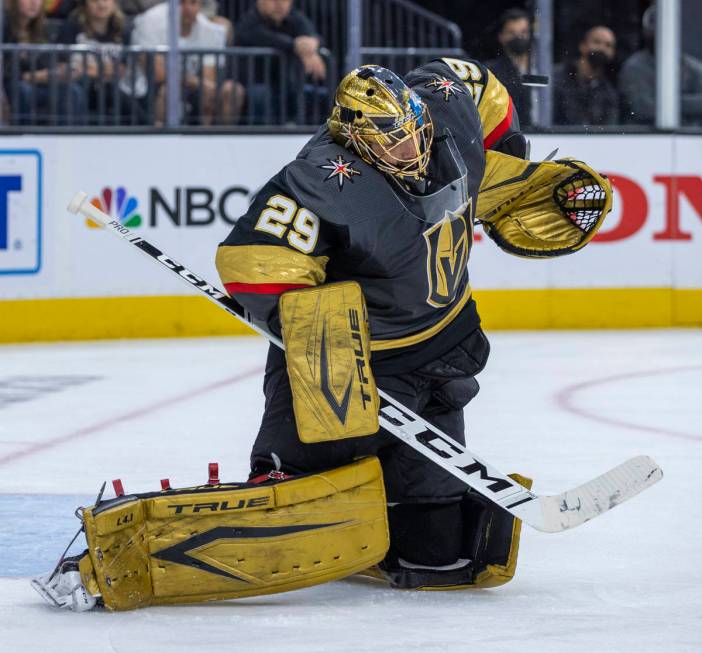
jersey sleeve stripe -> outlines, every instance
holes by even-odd
[[[478,109],[483,129],[485,148],[488,149],[487,140],[492,140],[493,145],[497,138],[492,134],[500,130],[502,135],[508,129],[513,117],[513,108],[510,95],[494,74],[488,71],[487,80],[478,105]]]
[[[488,134],[484,137],[484,149],[489,149],[509,130],[513,117],[513,103],[511,97],[509,97],[507,112],[503,120]]]
[[[239,283],[233,282],[231,283],[225,283],[225,288],[230,295],[237,293],[266,294],[281,294],[289,290],[311,287],[309,284],[277,283],[257,284]]]
[[[325,282],[328,257],[307,255],[284,246],[270,245],[219,245],[215,261],[217,270],[225,287],[234,284],[260,289],[256,292],[267,292],[259,288],[274,288],[279,286],[285,289],[316,286]]]

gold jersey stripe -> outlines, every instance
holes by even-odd
[[[371,351],[375,351],[399,348],[413,345],[425,341],[438,333],[454,320],[469,300],[472,294],[470,284],[467,284],[463,294],[447,314],[438,322],[432,326],[422,331],[403,337],[395,339],[379,340],[371,340]]]
[[[256,284],[303,284],[313,286],[322,284],[326,277],[325,267],[329,259],[324,256],[309,256],[283,246],[271,245],[242,245],[238,246],[220,246],[217,251],[215,264],[223,284],[235,283]]]
[[[483,130],[483,136],[486,137],[491,134],[498,125],[504,120],[508,113],[510,97],[505,87],[499,82],[494,73],[490,72],[487,83],[478,105],[478,110]]]

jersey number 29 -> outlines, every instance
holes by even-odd
[[[281,239],[287,232],[287,241],[294,248],[306,254],[311,253],[316,245],[319,233],[319,219],[315,214],[303,207],[299,207],[293,199],[282,195],[274,195],[268,200],[266,208],[262,211],[254,229],[271,234]]]

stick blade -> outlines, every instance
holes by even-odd
[[[543,522],[533,527],[545,532],[558,532],[576,527],[608,511],[626,501],[661,480],[663,473],[659,465],[649,456],[638,456],[629,460],[588,482],[574,489],[558,495],[540,497],[539,502],[542,510]]]

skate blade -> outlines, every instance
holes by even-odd
[[[50,605],[57,608],[62,608],[63,604],[58,601],[55,595],[45,584],[41,578],[35,578],[30,581],[31,585],[44,600]]]

